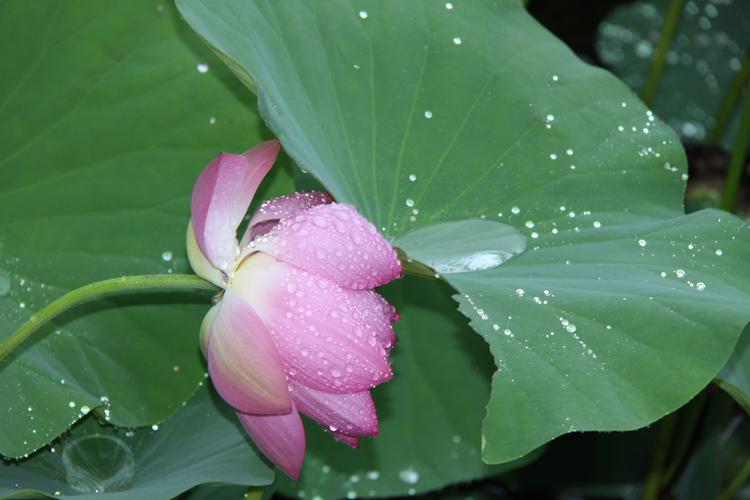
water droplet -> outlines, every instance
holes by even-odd
[[[158,431],[159,427],[159,425],[157,424],[153,424],[151,427],[152,430],[154,431]]]
[[[419,473],[415,469],[410,467],[411,468],[404,469],[399,472],[399,476],[402,481],[408,484],[414,484],[418,482],[419,478]]]
[[[170,251],[164,251],[161,255],[162,260],[166,262],[168,262],[172,260],[173,256],[172,252]]]
[[[518,297],[523,297],[525,294],[525,290],[521,288],[517,288],[515,292]]]
[[[206,63],[199,63],[196,68],[199,73],[204,74],[208,72],[209,70],[209,65]]]
[[[405,200],[405,203],[407,207],[413,207],[414,205],[414,200],[410,198],[409,198]]]
[[[723,251],[721,249],[717,249],[715,252],[715,253],[717,256],[721,256],[723,255]]]
[[[408,178],[409,178],[409,181],[414,182],[415,182],[417,178],[415,174],[410,174]]]
[[[74,440],[66,444],[62,453],[62,463],[64,468],[66,481],[73,490],[83,493],[97,493],[123,491],[128,489],[133,483],[135,475],[135,462],[133,454],[129,446],[121,440],[111,436],[101,435],[93,435]]]
[[[74,408],[76,405],[76,403],[72,401],[71,400],[68,404],[68,405],[70,408]]]
[[[359,10],[359,17],[362,19],[366,19],[368,18],[368,14],[365,10],[361,10],[360,12]]]
[[[327,221],[325,217],[319,216],[314,216],[312,220],[314,225],[318,227],[319,228],[325,228],[327,225]]]
[[[89,411],[90,413],[90,407],[86,405],[82,405],[79,410],[81,414],[87,414]]]
[[[428,110],[427,109],[424,113],[424,117],[427,119],[431,119],[433,115],[432,111]]]
[[[594,221],[592,224],[594,228],[601,228],[601,222],[599,221]]]
[[[705,283],[701,282],[697,282],[699,283],[696,283],[696,289],[700,291],[701,291],[705,290],[706,286]]]
[[[526,221],[525,226],[530,229],[533,228],[534,228],[535,225],[534,222],[529,220],[530,221]]]
[[[453,41],[453,44],[458,45],[460,45],[462,43],[462,39],[461,38],[457,36],[458,37],[454,37],[452,41]]]
[[[372,471],[368,471],[366,474],[366,477],[370,480],[377,480],[380,476],[380,475],[379,471],[373,470]]]
[[[677,277],[680,278],[684,278],[686,274],[686,273],[684,270],[680,269],[676,269],[674,272]]]
[[[511,212],[515,215],[519,214],[521,210],[520,209],[519,207],[515,206],[514,205],[511,209]]]
[[[645,247],[647,244],[646,240],[644,239],[639,239],[638,241],[638,245],[641,247]]]
[[[453,5],[451,2],[447,2],[445,5],[445,8],[448,10],[452,10],[454,6]]]

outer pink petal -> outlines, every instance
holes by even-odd
[[[327,192],[312,191],[310,192],[297,192],[268,200],[261,205],[250,220],[248,227],[241,243],[241,247],[245,247],[252,239],[269,231],[282,219],[287,217],[294,216],[314,206],[332,203],[333,199]]]
[[[306,441],[304,429],[299,413],[293,408],[291,412],[285,415],[262,416],[238,413],[239,419],[257,446],[266,456],[270,460],[286,474],[291,478],[297,480],[299,477],[304,458],[306,446]]]
[[[359,438],[338,432],[334,432],[333,435],[334,439],[343,443],[353,448],[358,448],[359,444]]]
[[[376,292],[371,290],[363,290],[348,294],[354,304],[363,322],[369,325],[370,332],[374,335],[386,350],[390,350],[396,343],[396,337],[392,325],[400,319],[395,307],[389,303],[380,295]]]
[[[292,394],[295,405],[299,411],[316,421],[331,432],[341,432],[351,435],[363,435],[374,436],[378,434],[378,421],[374,403],[369,391],[364,391],[346,394],[333,394],[314,390],[300,384],[291,384]]]
[[[284,218],[271,232],[258,240],[257,248],[277,259],[333,281],[343,287],[353,289],[370,289],[387,283],[402,275],[401,263],[394,248],[378,233],[377,229],[350,205],[333,203],[316,206],[293,217]]]
[[[281,358],[264,324],[248,303],[228,288],[222,299],[218,310],[214,316],[208,340],[208,368],[215,387],[226,401],[241,412],[259,414],[272,414],[287,413],[293,408]]]
[[[204,358],[207,358],[209,340],[211,331],[213,327],[215,317],[221,306],[220,302],[211,307],[203,319],[201,324],[199,338],[200,347]]]
[[[248,208],[256,189],[275,161],[280,148],[278,141],[273,140],[259,144],[242,155],[222,153],[206,167],[199,177],[193,189],[191,207],[192,220],[198,245],[212,265],[229,275],[238,252],[236,237],[236,231]]]
[[[208,281],[220,287],[224,288],[226,284],[224,278],[224,274],[210,263],[200,248],[196,239],[192,221],[189,221],[186,239],[186,246],[188,259],[192,269],[199,276]]]
[[[279,262],[266,255],[257,253],[245,260],[230,283],[230,287],[249,301],[268,327],[286,367],[289,378],[317,390],[338,393],[360,392],[393,378],[386,350],[379,340],[367,315],[361,311],[357,295],[366,292],[343,289],[330,281]]]

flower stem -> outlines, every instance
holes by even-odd
[[[748,50],[741,64],[740,70],[736,74],[726,92],[716,116],[715,123],[707,137],[707,142],[710,144],[718,145],[721,140],[732,117],[736,109],[736,103],[741,97],[744,85],[750,71],[750,50]]]
[[[651,466],[646,479],[642,496],[643,500],[656,500],[659,498],[663,480],[664,468],[668,458],[670,446],[673,440],[676,431],[677,415],[671,414],[662,420],[660,429],[653,453]]]
[[[740,181],[741,181],[748,143],[748,137],[750,134],[750,82],[749,80],[745,94],[743,107],[739,129],[738,129],[730,162],[730,167],[727,176],[721,201],[721,208],[730,212],[734,211],[736,204]]]
[[[750,459],[748,459],[740,471],[734,479],[720,495],[718,500],[731,500],[735,494],[750,478]]]
[[[201,290],[216,291],[217,289],[213,284],[194,275],[168,274],[153,275],[125,276],[91,283],[71,291],[52,302],[31,317],[14,332],[0,344],[0,363],[6,358],[17,348],[43,326],[57,316],[72,308],[92,300],[112,295],[136,291],[178,291]]]
[[[654,58],[642,94],[642,100],[649,107],[653,105],[654,99],[660,83],[666,59],[666,55],[670,46],[681,14],[683,9],[684,0],[671,0],[665,22],[660,35],[659,41]]]

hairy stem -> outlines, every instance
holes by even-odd
[[[684,0],[671,0],[665,22],[660,35],[659,41],[653,61],[641,96],[644,103],[648,106],[652,106],[657,91],[660,83],[666,61],[666,55],[670,46],[681,14],[683,9]]]
[[[35,314],[0,344],[0,363],[44,325],[66,311],[72,308],[95,299],[118,294],[137,291],[187,291],[198,290],[217,291],[216,286],[194,275],[166,274],[153,275],[125,276],[92,283],[71,291],[52,302]]]

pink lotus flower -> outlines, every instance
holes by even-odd
[[[223,288],[222,299],[208,312],[201,328],[201,344],[213,383],[223,398],[235,408],[243,425],[262,452],[289,476],[298,479],[305,452],[305,435],[299,411],[321,424],[337,439],[357,448],[359,437],[378,435],[377,415],[369,390],[393,377],[388,355],[396,340],[391,324],[399,319],[394,307],[372,289],[398,278],[403,270],[394,248],[351,205],[335,203],[326,192],[298,193],[266,201],[253,216],[239,245],[236,234],[258,185],[273,165],[281,145],[275,140],[260,144],[242,155],[220,154],[199,176],[192,194],[192,218],[187,232],[188,260],[197,274]]]

